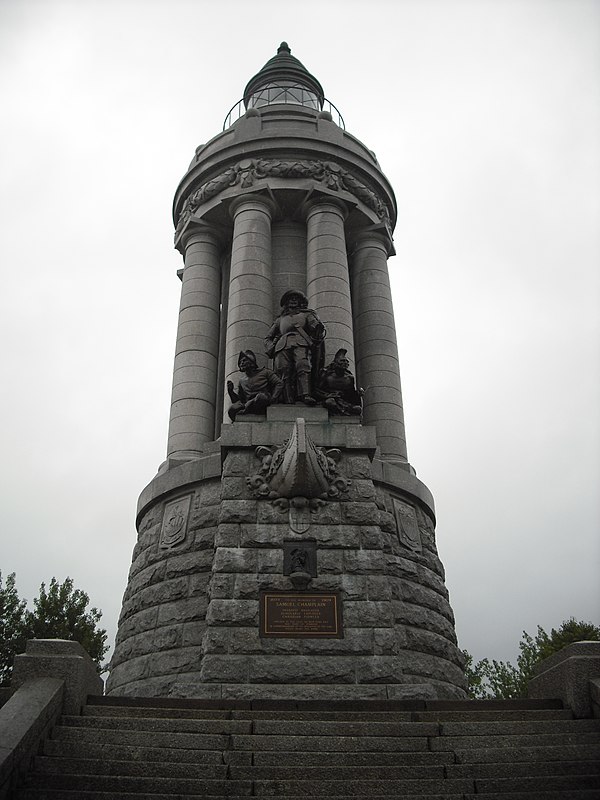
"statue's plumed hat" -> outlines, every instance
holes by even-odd
[[[280,301],[280,305],[283,309],[286,306],[288,301],[291,296],[298,296],[301,300],[305,307],[308,306],[308,299],[305,294],[301,291],[297,289],[288,289],[282,296]]]
[[[340,349],[335,353],[334,360],[335,361],[346,358],[347,353],[347,349]]]
[[[241,369],[241,365],[242,359],[246,359],[251,360],[257,367],[257,360],[255,355],[253,351],[248,349],[249,350],[244,350],[240,351],[238,359],[238,368]]]

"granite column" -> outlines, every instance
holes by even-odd
[[[375,232],[366,232],[359,236],[352,255],[351,264],[356,360],[357,382],[365,391],[363,402],[363,424],[375,426],[382,457],[387,459],[405,461],[407,457],[397,343],[387,261],[389,242],[384,236]]]
[[[228,302],[228,311],[226,335],[225,379],[236,382],[238,374],[238,358],[240,350],[251,349],[260,359],[264,352],[264,339],[273,321],[272,310],[271,247],[271,230],[272,208],[268,199],[247,194],[231,205],[234,222]]]
[[[327,364],[334,356],[339,348],[345,349],[352,368],[354,370],[354,343],[348,265],[344,227],[345,211],[335,203],[326,201],[310,204],[307,213],[307,294],[310,307],[314,309],[322,320],[327,322],[326,357]]]
[[[194,227],[184,240],[184,265],[175,358],[167,453],[168,457],[183,459],[197,458],[201,454],[203,444],[214,439],[215,407],[215,397],[219,343],[220,288],[221,280],[218,242],[213,232],[209,228]]]

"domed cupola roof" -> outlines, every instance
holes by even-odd
[[[298,59],[291,55],[291,50],[286,42],[281,42],[276,55],[269,60],[263,67],[248,83],[245,88],[243,100],[246,108],[253,106],[252,98],[263,89],[274,87],[301,87],[307,90],[316,97],[319,107],[323,106],[324,96],[323,88],[317,79],[312,75],[308,71]],[[290,102],[290,100],[282,100],[282,102]]]

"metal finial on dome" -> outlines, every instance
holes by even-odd
[[[314,99],[314,107],[322,108],[324,97],[323,89],[319,82],[296,57],[291,55],[291,49],[286,41],[282,41],[276,53],[248,83],[244,91],[244,103],[246,108],[263,103],[266,97],[261,96],[259,104],[253,97],[267,87],[297,87],[302,90],[310,92]],[[297,103],[298,100],[283,99],[283,94],[280,102],[290,102]],[[269,98],[266,102],[270,103],[274,101]]]

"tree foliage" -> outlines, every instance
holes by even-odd
[[[0,685],[4,685],[9,682],[14,655],[24,650],[27,638],[27,630],[26,623],[27,617],[25,600],[20,600],[17,593],[15,573],[8,574],[4,585],[0,571]]]
[[[62,584],[53,577],[47,590],[45,582],[41,584],[38,597],[33,600],[33,611],[27,610],[26,601],[18,598],[14,573],[9,575],[3,588],[0,574],[0,686],[9,683],[15,654],[25,651],[26,640],[34,638],[66,639],[79,642],[97,665],[99,672],[103,671],[102,660],[108,648],[106,630],[97,627],[102,615],[96,608],[88,608],[89,596],[81,590],[74,587],[73,580],[68,576]]]
[[[464,650],[469,696],[475,699],[516,698],[527,696],[527,686],[537,664],[552,654],[577,641],[600,641],[600,627],[590,622],[579,621],[572,617],[562,623],[558,629],[553,628],[549,634],[539,625],[535,638],[524,631],[520,642],[516,665],[506,662],[484,659],[475,663],[472,656]]]
[[[82,590],[74,588],[72,579],[67,577],[62,585],[53,577],[47,591],[45,584],[41,584],[38,598],[33,600],[34,611],[28,615],[30,628],[33,638],[54,638],[78,641],[99,667],[108,647],[105,643],[107,636],[106,630],[97,628],[102,615],[96,608],[87,609],[90,597]]]

